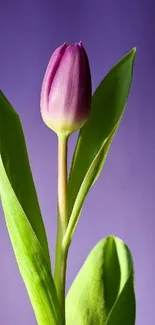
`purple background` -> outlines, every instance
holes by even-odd
[[[90,250],[101,238],[110,234],[114,234],[126,241],[132,252],[135,265],[137,308],[137,316],[136,325],[153,325],[155,316],[155,286],[154,281],[155,267],[154,238],[155,220],[155,126],[155,90],[154,86],[155,64],[155,1],[133,0],[129,1],[119,0],[98,1],[94,0],[62,1],[42,0],[9,0],[0,0],[0,86],[19,113],[23,124],[31,165],[49,240],[53,264],[56,228],[56,208],[57,158],[57,137],[43,123],[40,115],[39,102],[40,89],[43,76],[49,58],[55,48],[65,41],[72,43],[82,40],[89,55],[94,89],[112,66],[132,47],[137,46],[137,54],[132,88],[124,118],[114,140],[103,171],[99,179],[89,194],[86,200],[78,228],[75,235],[69,256],[67,283],[68,288]],[[19,274],[1,210],[0,219],[0,324],[8,325],[17,324],[28,325],[37,324],[22,280]],[[76,139],[76,134],[70,138],[70,158]]]

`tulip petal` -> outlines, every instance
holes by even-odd
[[[41,109],[43,110],[48,107],[48,104],[51,87],[55,74],[58,68],[64,53],[67,46],[67,45],[65,42],[64,44],[55,50],[48,64],[43,81],[42,85],[41,94]]]
[[[88,118],[91,104],[92,91],[91,86],[91,80],[90,69],[87,55],[81,43],[73,45],[68,45],[65,47],[58,48],[62,50],[56,50],[53,54],[46,70],[41,93],[41,111],[44,122],[57,133],[65,133],[69,134],[82,127]],[[61,51],[63,51],[63,55],[59,55]]]

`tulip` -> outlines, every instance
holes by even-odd
[[[89,63],[87,55],[81,42],[74,45],[69,45],[65,43],[54,51],[47,67],[43,81],[41,92],[41,100],[40,104],[42,117],[46,125],[58,134],[63,134],[68,135],[82,127],[88,118],[91,105],[92,92],[91,83],[91,77]]]

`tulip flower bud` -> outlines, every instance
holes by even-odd
[[[53,130],[58,134],[64,134],[68,135],[82,127],[87,120],[90,110],[92,93],[90,69],[87,55],[81,42],[72,45],[64,44],[55,50],[51,58],[47,67],[43,81],[41,93],[41,102],[40,104],[42,117],[47,126]]]

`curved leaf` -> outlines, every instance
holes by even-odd
[[[67,325],[126,325],[135,325],[135,300],[133,280],[133,269],[132,258],[129,250],[125,244],[117,237],[110,236],[100,241],[91,252],[85,262],[74,281],[68,294],[66,300],[66,313]]]
[[[2,92],[0,90],[0,155],[1,155],[5,170],[15,194],[33,229],[43,250],[48,263],[50,267],[50,258],[47,240],[44,226],[37,197],[35,188],[29,163],[25,141],[23,132],[20,120],[18,115],[15,111]]]
[[[7,176],[4,167],[1,157],[0,158],[0,192],[3,209],[5,214],[6,222],[12,244],[18,265],[29,295],[37,320],[39,325],[50,325],[48,324],[57,325],[62,324],[61,314],[55,287],[49,266],[36,236],[15,194]]]
[[[132,78],[133,66],[135,55],[135,49],[133,49],[111,70],[101,83],[93,95],[91,112],[88,121],[80,131],[72,162],[68,183],[68,210],[69,222],[65,240],[67,238],[71,240],[75,227],[78,221],[79,214],[81,210],[83,202],[90,188],[94,183],[98,177],[101,171],[107,155],[111,142],[122,117],[129,92]]]
[[[42,220],[35,190],[29,165],[24,138],[19,118],[6,99],[3,94],[0,94],[0,195],[5,216],[7,226],[19,269],[24,281],[37,319],[39,325],[62,325],[62,317],[55,287],[51,272],[50,261],[46,236]]]

